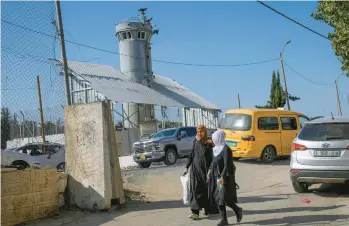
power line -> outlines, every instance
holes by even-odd
[[[271,59],[262,61],[246,63],[236,64],[202,64],[188,63],[169,61],[159,60],[153,59],[152,61],[154,62],[170,64],[179,65],[189,66],[206,67],[233,67],[246,66],[260,64],[266,63],[274,61],[279,60],[279,57]],[[126,54],[122,54],[118,52],[112,51],[91,46],[68,40],[65,40],[65,42],[73,44],[92,49],[108,53],[113,54],[131,57],[141,59],[145,59],[144,57],[140,57],[128,55]],[[39,34],[49,37],[55,37],[55,36],[48,34],[35,30],[16,24],[13,23],[2,19],[1,21],[11,25],[14,26]]]
[[[322,86],[330,86],[335,84],[334,82],[330,83],[318,83],[309,79],[303,75],[298,72],[290,66],[284,61],[283,61],[286,66],[295,73],[304,79],[314,84]],[[338,76],[336,80],[338,80],[340,76],[341,76],[345,73],[344,72],[342,73]]]
[[[258,2],[264,6],[275,12],[280,15],[291,21],[308,30],[318,35],[323,38],[328,39],[326,40],[330,40],[329,38],[322,34],[321,34],[318,32],[302,24],[291,18],[280,12],[268,5],[261,1],[256,0],[258,1],[256,2]]]

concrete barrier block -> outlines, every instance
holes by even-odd
[[[19,181],[19,174],[17,170],[15,171],[2,171],[1,174],[1,180],[2,184],[5,183],[18,183]]]
[[[31,178],[33,181],[56,177],[57,173],[57,169],[55,168],[52,168],[48,169],[42,169],[32,170],[31,173]]]
[[[56,188],[52,190],[49,190],[36,193],[37,195],[37,201],[39,205],[51,203],[57,203],[58,205],[59,195]]]
[[[31,172],[29,171],[24,171],[20,170],[22,171],[18,171],[19,177],[19,182],[27,182],[31,181]]]
[[[32,205],[37,205],[37,197],[36,193],[30,193],[26,194],[14,195],[10,197],[10,202],[14,209],[20,208],[34,206]]]
[[[33,207],[33,218],[36,219],[44,217],[54,213],[58,210],[57,204],[55,203],[51,204],[38,205]]]
[[[57,189],[57,178],[56,176],[54,177],[47,178],[43,180],[33,180],[32,183],[32,191],[34,192],[38,192],[53,189]]]

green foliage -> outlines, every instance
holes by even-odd
[[[6,143],[9,139],[10,141],[10,126],[11,116],[8,108],[1,108],[1,149],[6,149],[7,144]]]
[[[285,106],[286,102],[286,93],[283,89],[282,84],[281,86],[281,81],[279,72],[275,73],[275,71],[273,71],[272,76],[272,82],[271,87],[270,96],[269,100],[266,105],[262,106],[257,105],[255,106],[256,108],[269,109],[275,109],[280,108]],[[289,94],[288,96],[290,101],[295,101],[300,99],[299,97],[295,96],[293,96]]]
[[[324,22],[333,28],[333,32],[328,34],[329,39],[332,41],[332,46],[336,55],[338,56],[342,64],[342,70],[347,72],[346,74],[349,78],[349,1],[320,1],[314,13],[312,13],[312,17],[316,19]]]

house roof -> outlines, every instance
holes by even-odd
[[[110,100],[118,102],[123,102],[147,104],[151,104],[169,107],[194,108],[220,110],[219,107],[200,96],[194,93],[182,85],[172,79],[163,76],[155,75],[155,78],[152,83],[152,87],[148,87],[130,80],[128,76],[122,73],[111,66],[99,64],[93,64],[84,62],[68,61],[68,66],[73,75],[78,75],[88,82],[93,89],[102,94]]]

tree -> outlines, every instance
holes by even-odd
[[[279,72],[275,73],[275,71],[273,71],[272,76],[272,81],[270,95],[269,100],[266,105],[262,106],[254,106],[257,108],[263,108],[276,109],[282,107],[286,104],[286,93],[283,89],[281,83],[280,76]],[[288,94],[289,100],[294,101],[299,100],[300,98],[295,96],[289,95]]]
[[[332,41],[332,46],[336,55],[338,56],[342,64],[342,70],[347,72],[347,76],[349,77],[349,1],[320,1],[316,9],[312,14],[313,18],[324,22],[333,28],[333,32],[328,34],[328,38]]]
[[[11,127],[10,124],[11,120],[11,116],[8,108],[1,108],[1,149],[6,149],[7,145],[7,141],[10,140]]]
[[[56,126],[53,122],[49,121],[48,120],[45,124],[45,135],[52,135],[56,133]]]

